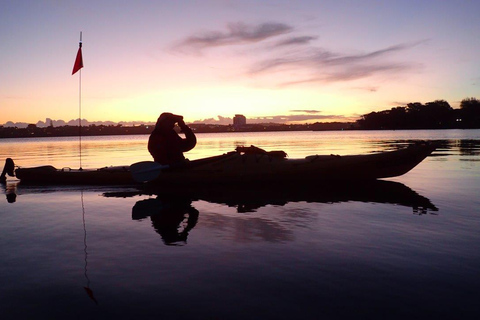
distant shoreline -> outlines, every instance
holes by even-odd
[[[240,114],[234,117],[240,117],[242,121],[238,121],[234,118],[233,124],[226,125],[197,123],[188,124],[194,132],[199,133],[257,132],[300,131],[330,131],[353,130],[424,130],[447,129],[480,129],[480,100],[473,98],[466,98],[461,101],[460,109],[454,109],[444,100],[437,100],[424,104],[417,102],[377,112],[366,114],[354,122],[318,122],[311,124],[258,123],[252,124],[246,124],[246,118]],[[82,126],[81,122],[77,125],[68,124],[54,126],[54,121],[47,118],[48,126],[38,126],[34,124],[29,124],[24,128],[0,126],[0,138],[51,137],[74,136],[96,136],[150,134],[155,127],[151,124],[144,124],[127,126],[123,124],[93,124]]]
[[[115,125],[117,126],[92,125],[84,127],[75,126],[49,127],[39,128],[33,125],[26,128],[0,127],[0,139],[17,138],[33,138],[56,137],[100,136],[140,135],[149,135],[155,126],[149,125],[129,126]],[[311,131],[369,131],[378,130],[382,131],[403,130],[449,130],[458,129],[462,130],[469,129],[480,129],[480,128],[467,128],[455,127],[433,128],[379,128],[373,129],[361,128],[354,123],[316,123],[314,124],[293,125],[283,124],[258,124],[248,125],[241,127],[236,127],[228,125],[191,124],[189,125],[195,133],[230,133],[263,132]]]
[[[93,125],[82,127],[77,126],[41,127],[34,125],[30,125],[26,128],[6,127],[0,127],[0,138],[56,137],[83,136],[129,135],[134,135],[149,134],[153,131],[154,125],[123,126],[121,125]],[[354,130],[355,123],[327,123],[305,124],[279,124],[269,123],[267,124],[254,124],[238,127],[231,125],[192,124],[189,125],[195,133],[217,133],[240,132],[268,132],[301,131]]]

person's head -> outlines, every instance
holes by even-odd
[[[171,113],[165,112],[160,115],[156,123],[155,128],[156,129],[173,129],[176,123],[182,120],[183,120],[183,116],[177,115]]]

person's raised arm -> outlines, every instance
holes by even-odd
[[[177,122],[182,131],[185,135],[185,139],[183,139],[182,147],[182,151],[185,152],[190,150],[194,148],[197,142],[196,137],[192,130],[187,126],[183,120],[181,120]]]

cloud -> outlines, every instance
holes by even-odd
[[[247,123],[251,124],[268,123],[276,123],[280,124],[291,123],[300,123],[329,122],[354,122],[361,116],[356,114],[350,116],[340,115],[320,115],[321,111],[315,110],[291,110],[292,113],[300,113],[302,114],[286,115],[281,115],[254,117],[247,117]],[[113,126],[120,125],[127,126],[150,125],[154,125],[156,122],[136,121],[122,121],[118,122],[110,121],[89,121],[85,119],[82,119],[82,126],[97,125]],[[196,120],[188,123],[199,124],[229,125],[233,124],[233,117],[224,117],[219,115],[215,118],[209,118]],[[60,120],[53,120],[48,118],[44,121],[37,121],[36,126],[39,127],[48,127],[51,123],[54,127],[67,126],[78,126],[78,119],[73,119],[68,121]],[[30,123],[8,121],[4,124],[0,124],[0,126],[9,127],[26,128]]]
[[[290,110],[290,112],[295,113],[303,113],[314,114],[319,113],[322,111],[316,110]]]
[[[354,67],[358,69],[363,66],[371,65],[378,69],[387,67],[379,63],[382,58],[387,58],[395,53],[407,50],[416,46],[423,42],[417,42],[409,44],[400,44],[374,51],[355,55],[347,54],[335,53],[325,49],[312,48],[289,55],[285,55],[281,58],[267,59],[258,62],[251,68],[250,73],[260,73],[283,67],[311,67],[315,68],[334,67]]]
[[[392,53],[405,50],[417,45],[418,43],[412,44],[401,44],[392,46],[379,50],[363,54],[353,55],[349,55],[341,56],[329,59],[326,59],[325,63],[332,65],[339,65],[350,64],[359,62],[370,61],[373,59],[377,59]]]
[[[317,37],[309,36],[304,36],[300,37],[293,37],[283,40],[279,41],[274,45],[277,47],[289,46],[296,45],[304,45],[308,44],[313,40],[317,39]]]
[[[250,117],[247,116],[247,124],[272,123],[311,123],[323,121],[332,122],[352,122],[356,121],[360,117],[357,115],[352,116],[338,115],[322,115],[316,114],[322,112],[315,110],[292,110],[292,112],[302,112],[306,114],[288,115],[276,115],[272,116]],[[233,123],[233,119],[229,117],[218,116],[218,118],[212,118],[196,120],[192,123],[201,124],[207,124],[228,125]]]
[[[326,71],[325,73],[317,74],[313,74],[317,76],[306,78],[302,78],[298,80],[284,82],[279,85],[283,86],[287,86],[306,83],[323,82],[342,82],[351,81],[360,79],[379,74],[391,72],[395,72],[396,73],[408,70],[414,67],[407,64],[393,64],[389,65],[387,64],[385,65],[376,65],[354,66],[350,66],[342,70],[336,70]]]
[[[218,115],[217,118],[209,118],[196,120],[191,123],[200,124],[209,124],[226,125],[233,124],[233,118],[231,117],[225,117]]]
[[[369,52],[358,54],[349,54],[335,53],[328,50],[311,48],[300,52],[291,53],[287,53],[283,56],[272,59],[266,59],[255,63],[250,69],[248,73],[251,75],[263,75],[268,73],[288,71],[299,71],[306,74],[291,81],[280,83],[284,86],[306,83],[317,82],[330,82],[351,81],[369,77],[374,75],[383,74],[394,72],[398,73],[413,69],[416,65],[410,62],[400,62],[395,59],[394,55],[417,46],[420,42],[408,44],[400,44]]]
[[[47,117],[45,121],[40,120],[35,123],[17,122],[8,121],[4,124],[0,124],[0,126],[9,127],[26,128],[29,124],[34,124],[38,127],[43,128],[52,125],[55,127],[68,126],[78,126],[79,120],[77,119],[73,119],[68,121],[62,120],[53,120]],[[133,126],[142,124],[147,125],[154,125],[156,122],[136,121],[122,121],[118,122],[110,121],[89,121],[85,119],[82,119],[81,124],[83,126],[97,125],[112,126],[120,125],[129,126]]]
[[[228,23],[226,31],[215,31],[205,32],[201,34],[188,37],[179,43],[175,48],[181,51],[185,51],[198,52],[205,48],[232,45],[236,45],[252,43],[256,43],[267,39],[273,37],[291,32],[293,29],[292,27],[282,23],[264,23],[256,25],[250,25],[240,22],[235,23]]]
[[[411,61],[407,61],[400,55],[430,40],[395,44],[374,50],[359,52],[336,52],[328,48],[317,47],[313,45],[313,41],[319,38],[315,35],[296,35],[294,26],[276,22],[263,23],[254,25],[241,22],[228,24],[225,30],[212,31],[187,37],[176,46],[177,50],[193,53],[199,53],[208,48],[236,46],[241,44],[247,46],[241,55],[250,58],[250,64],[244,66],[245,75],[257,80],[272,79],[269,75],[275,75],[273,86],[289,86],[310,83],[324,83],[347,82],[382,75],[400,74],[421,67]],[[370,91],[374,92],[378,88],[370,86]],[[266,41],[274,38],[275,42]],[[288,78],[282,76],[288,74]],[[290,79],[283,82],[282,79]]]
[[[378,86],[361,86],[359,87],[352,87],[352,89],[361,90],[363,91],[376,92],[380,89],[379,88]]]
[[[329,115],[307,114],[300,114],[298,115],[285,115],[271,116],[261,117],[247,118],[247,123],[311,123],[324,121],[328,122],[332,122],[336,121],[341,122],[347,122],[354,121],[358,118],[354,118],[343,115]]]

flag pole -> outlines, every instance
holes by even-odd
[[[82,117],[81,110],[81,77],[82,71],[80,68],[79,73],[79,160],[80,166],[79,170],[83,170],[82,167],[82,132],[81,115]],[[82,45],[82,32],[80,32],[79,50],[80,49],[81,51]]]
[[[79,170],[83,170],[82,167],[82,125],[81,121],[82,117],[81,108],[81,75],[82,71],[80,70],[83,68],[82,45],[82,32],[80,32],[80,36],[79,47],[76,58],[74,66],[72,71],[72,75],[79,71],[79,101],[78,99],[79,107],[79,117],[78,121],[79,131],[79,161],[80,165]]]
[[[79,48],[77,54],[72,72],[73,76],[76,72],[80,71],[79,76],[79,154],[80,166],[79,170],[83,170],[82,167],[82,145],[81,138],[82,134],[81,113],[81,70],[83,67],[82,46],[82,32],[80,32],[80,37]]]

